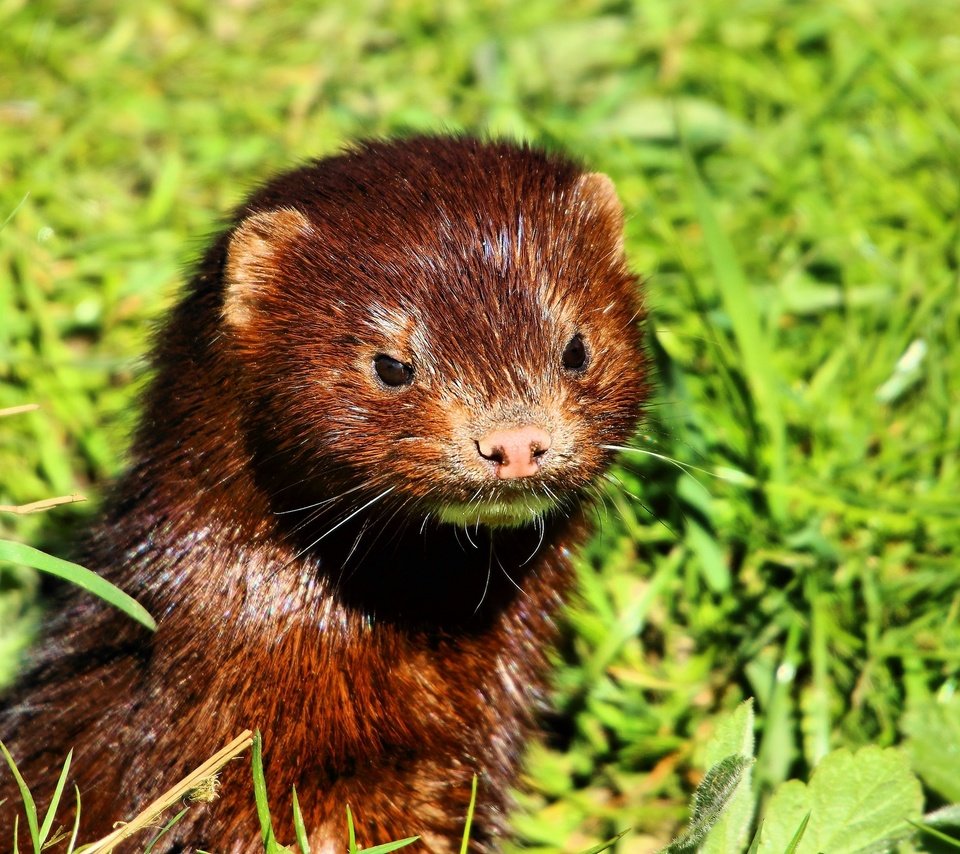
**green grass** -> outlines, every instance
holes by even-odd
[[[583,850],[632,826],[616,850],[638,854],[664,845],[686,821],[689,795],[706,766],[701,751],[719,716],[752,695],[757,715],[756,790],[761,809],[782,780],[808,775],[831,749],[904,744],[932,807],[960,796],[916,722],[945,719],[943,740],[960,731],[960,528],[960,313],[957,252],[960,203],[960,47],[957,3],[678,0],[674,2],[406,2],[387,4],[222,3],[0,2],[0,270],[0,408],[38,402],[41,410],[0,420],[0,504],[17,505],[82,491],[93,501],[28,516],[0,515],[0,535],[64,554],[106,479],[121,465],[150,322],[170,304],[187,267],[222,214],[258,181],[301,158],[328,153],[354,137],[416,129],[466,129],[525,137],[564,147],[612,176],[628,211],[628,247],[636,269],[647,274],[658,396],[639,447],[693,466],[687,473],[655,456],[626,456],[599,533],[581,563],[582,591],[562,648],[549,738],[532,749],[516,827],[518,842],[538,850]],[[35,577],[4,566],[0,570],[0,678],[34,620]]]

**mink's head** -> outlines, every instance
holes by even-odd
[[[424,137],[392,142],[375,142],[288,173],[268,184],[243,207],[227,240],[220,325],[236,378],[235,390],[251,430],[249,444],[277,487],[322,498],[351,491],[351,508],[384,496],[390,504],[447,522],[510,525],[528,522],[575,499],[609,463],[608,447],[630,439],[645,395],[645,361],[637,319],[641,311],[638,280],[627,270],[622,243],[623,214],[611,182],[560,157],[525,146],[460,138]]]

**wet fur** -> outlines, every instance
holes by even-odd
[[[578,501],[610,460],[602,445],[623,444],[633,432],[644,396],[645,370],[637,325],[639,289],[622,255],[622,214],[608,183],[559,156],[512,144],[427,137],[369,144],[281,175],[252,196],[206,254],[182,300],[155,339],[154,372],[128,470],[113,490],[79,559],[138,598],[159,621],[153,636],[89,595],[67,592],[0,716],[0,734],[37,790],[50,790],[67,749],[75,748],[72,776],[83,793],[82,839],[92,840],[140,809],[246,727],[262,730],[271,801],[280,839],[291,840],[290,789],[295,783],[315,851],[344,850],[346,803],[352,805],[361,846],[421,833],[423,850],[454,851],[462,829],[473,773],[480,774],[474,850],[497,848],[524,745],[542,703],[555,617],[571,586],[570,551],[586,535]],[[261,851],[246,760],[226,767],[218,802],[193,808],[166,840],[168,850]],[[473,443],[480,430],[522,420],[543,424],[558,438],[552,466],[521,484],[500,484],[478,461]],[[542,519],[512,528],[440,524],[443,505],[552,497],[561,505]],[[377,352],[414,364],[417,382],[401,390],[378,385],[370,367]],[[582,377],[563,374],[559,353],[575,331],[586,337],[591,359]],[[16,793],[9,775],[0,775],[0,840],[10,840]]]

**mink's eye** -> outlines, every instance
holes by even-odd
[[[578,333],[571,338],[564,349],[562,356],[562,363],[564,368],[569,371],[580,372],[585,368],[587,361],[587,350],[582,336]]]
[[[397,387],[410,384],[413,380],[414,370],[412,366],[399,361],[385,354],[379,354],[374,359],[374,368],[377,375],[384,384],[391,387]]]

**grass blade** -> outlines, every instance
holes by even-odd
[[[960,850],[960,841],[929,825],[920,822],[910,821],[909,823],[922,832],[931,836],[946,844],[950,847]]]
[[[256,806],[258,818],[261,829],[261,838],[266,852],[272,852],[276,847],[276,839],[273,827],[267,796],[266,785],[262,761],[262,738],[258,729],[253,737],[251,762]]]
[[[64,579],[96,595],[151,630],[156,630],[156,623],[150,614],[134,599],[92,571],[73,563],[55,557],[20,543],[0,539],[0,560],[28,566]]]
[[[720,226],[715,213],[713,201],[691,158],[686,155],[687,172],[692,183],[695,204],[705,243],[725,312],[730,319],[738,348],[742,356],[743,370],[758,412],[758,419],[765,429],[764,458],[770,479],[777,483],[786,482],[786,436],[784,420],[779,403],[778,383],[773,367],[775,361],[761,322],[754,295],[748,284],[731,242]],[[777,495],[769,495],[768,499],[775,518],[783,518],[785,511],[782,498]]]
[[[161,829],[149,842],[144,850],[144,854],[150,854],[158,841],[177,823],[179,822],[189,809],[189,807],[185,807],[165,824]]]
[[[467,854],[471,828],[473,819],[476,799],[478,782],[476,773],[472,777],[471,793],[460,852],[460,854]]]
[[[39,832],[39,838],[41,845],[45,842],[53,823],[69,770],[72,758],[72,748],[68,753],[66,758],[54,792]]]
[[[795,854],[801,840],[805,832],[810,819],[811,814],[809,811],[804,817],[787,847],[784,854]]]
[[[392,842],[386,843],[369,848],[357,849],[364,854],[387,854],[391,852],[407,846],[419,840],[420,836],[414,836]]]
[[[296,842],[300,849],[302,854],[311,854],[309,842],[295,786],[292,786],[292,798],[293,818]]]
[[[0,750],[3,754],[15,778],[21,797],[35,851],[40,852],[40,842],[37,812],[33,798],[11,755],[4,744],[0,741]],[[15,826],[14,839],[14,851],[17,850],[16,828]]]
[[[347,805],[346,810],[348,830],[348,848],[349,854],[357,854],[358,850],[356,844],[355,831],[351,809],[349,805]]]
[[[73,854],[76,844],[79,829],[81,812],[81,800],[79,787],[75,785],[76,806],[74,822],[69,842],[67,847],[66,854]]]
[[[614,845],[630,831],[628,830],[623,830],[615,836],[608,840],[581,853],[584,854],[598,854],[610,848]]]

